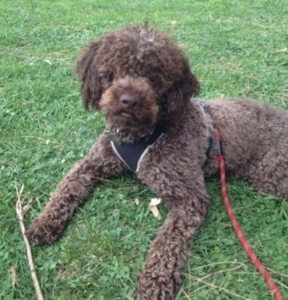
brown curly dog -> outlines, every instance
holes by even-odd
[[[77,71],[82,83],[82,97],[86,108],[99,109],[104,112],[107,122],[106,128],[102,135],[98,138],[87,156],[80,160],[58,185],[55,192],[41,214],[33,222],[27,232],[28,239],[35,244],[50,243],[58,239],[75,211],[102,180],[134,170],[140,180],[158,195],[167,206],[169,211],[166,219],[153,242],[139,280],[138,294],[141,300],[173,299],[181,281],[181,272],[187,257],[192,238],[204,219],[209,205],[209,198],[205,185],[205,177],[209,177],[218,173],[217,147],[213,141],[213,130],[217,128],[222,134],[228,175],[250,182],[257,191],[272,194],[285,199],[288,194],[288,115],[287,111],[247,100],[222,99],[208,102],[191,101],[190,98],[198,93],[200,88],[196,77],[192,74],[188,60],[182,51],[170,38],[154,29],[144,27],[129,27],[117,32],[109,34],[91,43],[83,53],[77,64]],[[134,162],[122,162],[126,159],[119,158],[121,145],[137,148],[143,141],[148,143]],[[128,154],[128,160],[135,155]]]

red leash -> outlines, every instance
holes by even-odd
[[[222,141],[220,133],[216,129],[216,138],[218,149],[218,158],[220,169],[220,173],[221,191],[223,199],[227,212],[232,224],[238,238],[241,243],[247,254],[247,255],[264,278],[271,292],[276,300],[285,300],[278,288],[276,284],[271,277],[268,271],[257,257],[249,243],[245,237],[236,219],[231,206],[229,199],[226,185],[225,166]]]

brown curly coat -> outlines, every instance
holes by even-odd
[[[288,112],[248,100],[239,100],[225,99],[203,102],[204,113],[199,105],[189,99],[199,92],[199,83],[191,71],[187,57],[171,39],[164,34],[145,27],[129,27],[117,32],[107,35],[88,45],[77,65],[77,70],[82,83],[82,92],[83,102],[86,108],[101,109],[106,116],[107,126],[104,132],[97,140],[86,157],[79,161],[58,185],[55,192],[41,214],[33,222],[27,232],[28,239],[36,244],[50,243],[58,239],[76,209],[89,195],[98,183],[109,177],[118,176],[128,171],[126,167],[114,153],[108,137],[112,135],[120,140],[132,143],[153,130],[156,124],[160,124],[166,128],[165,134],[151,147],[141,163],[137,174],[138,178],[160,196],[169,209],[168,216],[153,242],[139,280],[138,293],[142,300],[173,299],[181,281],[181,271],[187,257],[192,238],[204,219],[209,205],[209,197],[206,190],[204,177],[216,174],[218,170],[217,157],[217,150],[214,143],[209,160],[206,162],[208,120],[211,116],[213,128],[218,128],[222,132],[228,174],[232,177],[248,181],[260,192],[273,194],[284,199],[288,194]]]

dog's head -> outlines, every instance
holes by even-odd
[[[191,96],[197,94],[200,88],[197,80],[190,70],[188,59],[182,51],[170,38],[154,29],[143,27],[129,27],[117,32],[109,34],[91,43],[84,52],[77,63],[77,72],[82,82],[82,93],[83,103],[86,108],[100,109],[105,113],[108,123],[119,128],[146,131],[150,129],[159,121],[175,120],[180,117]]]

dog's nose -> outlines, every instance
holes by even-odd
[[[119,99],[120,104],[125,108],[128,108],[138,106],[136,105],[140,104],[141,99],[136,95],[134,94],[125,93],[121,95]]]

